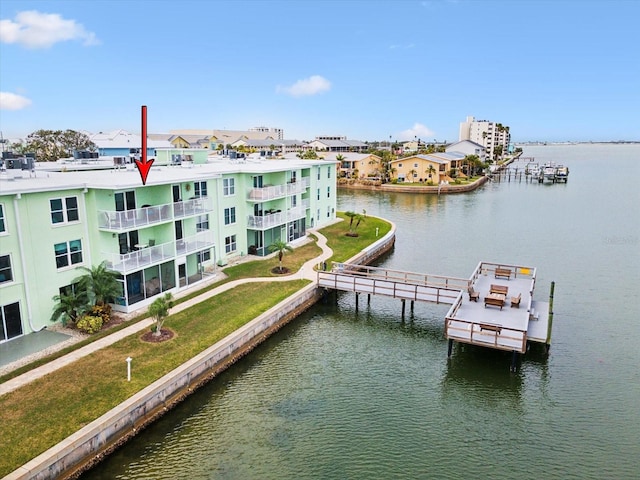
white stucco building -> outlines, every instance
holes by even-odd
[[[485,148],[487,156],[491,159],[495,160],[495,154],[497,146],[502,146],[503,155],[509,151],[510,137],[509,127],[498,123],[485,120],[477,120],[472,116],[468,116],[465,121],[460,123],[459,141],[468,140],[481,145]]]

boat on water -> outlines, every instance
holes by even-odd
[[[550,162],[545,164],[539,174],[538,178],[538,182],[542,183],[546,181],[553,183],[557,183],[562,182],[566,183],[568,180],[569,170],[567,166],[555,164]]]
[[[536,163],[530,163],[525,166],[525,175],[531,175],[535,178],[537,178],[540,174],[540,166]]]
[[[569,171],[568,167],[564,166],[558,166],[556,170],[555,182],[562,182],[566,183],[568,180]]]
[[[555,182],[556,167],[552,165],[545,165],[542,172],[543,177],[543,181],[549,181],[553,183]]]

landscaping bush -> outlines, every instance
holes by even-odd
[[[91,309],[88,315],[95,317],[101,317],[104,324],[108,323],[111,319],[111,311],[112,309],[110,304],[104,304],[102,305],[94,305]]]
[[[89,334],[97,333],[102,328],[103,322],[103,318],[100,316],[84,315],[81,319],[77,321],[76,326],[78,329]]]

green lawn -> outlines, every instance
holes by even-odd
[[[0,430],[0,476],[4,476],[100,416],[115,406],[308,284],[307,280],[293,280],[289,282],[258,282],[241,285],[168,317],[164,325],[174,330],[176,336],[168,342],[153,344],[142,342],[139,335],[133,335],[0,398],[1,423]],[[386,234],[390,229],[389,223],[368,216],[357,229],[358,237],[348,237],[349,219],[321,230],[334,252],[333,261],[343,262]],[[270,270],[278,264],[277,258],[242,263],[224,270],[228,276],[224,283],[238,278],[272,276]],[[283,264],[294,272],[304,263],[320,254],[320,248],[313,242],[284,255]],[[132,357],[132,382],[126,382],[126,367],[124,358]],[[179,300],[184,301],[205,291],[201,290]],[[94,335],[90,341],[111,332]],[[127,325],[147,315],[143,315],[131,321]],[[34,368],[34,363],[24,369]],[[39,363],[52,360],[53,356]]]

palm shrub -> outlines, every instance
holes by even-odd
[[[169,310],[173,307],[173,298],[171,293],[166,293],[165,295],[154,300],[149,307],[148,312],[149,316],[154,317],[156,322],[153,328],[154,336],[161,336],[161,331],[164,321],[169,314]]]
[[[120,295],[121,289],[120,285],[117,279],[119,274],[108,269],[106,265],[106,260],[98,265],[91,268],[83,267],[78,268],[86,273],[76,279],[79,289],[86,292],[87,298],[92,305],[102,305],[114,301]]]
[[[278,252],[279,267],[279,272],[281,273],[283,272],[282,261],[285,251],[293,252],[293,248],[285,242],[281,240],[277,240],[268,247],[270,252]]]
[[[68,322],[74,323],[90,308],[88,300],[84,292],[80,290],[77,290],[66,293],[62,293],[53,297],[54,302],[56,302],[50,319],[51,322],[61,321],[62,325],[66,326]]]

